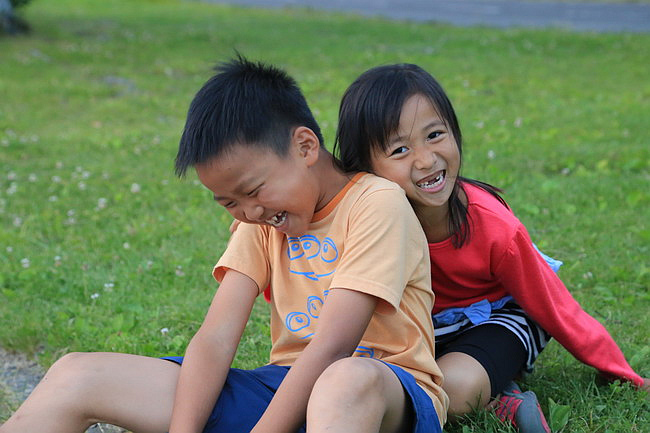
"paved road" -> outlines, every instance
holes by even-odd
[[[650,33],[650,4],[624,3],[609,4],[605,3],[525,1],[505,0],[318,0],[203,0],[208,2],[232,4],[270,8],[293,7],[305,7],[321,10],[350,12],[365,15],[426,22],[433,21],[448,23],[461,26],[481,25],[500,28],[520,27],[535,28],[545,28],[554,27],[577,31]]]

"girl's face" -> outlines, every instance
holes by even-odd
[[[403,188],[414,207],[436,207],[445,206],[451,194],[459,172],[460,156],[457,144],[454,137],[427,98],[419,93],[407,99],[402,108],[398,131],[390,137],[386,152],[377,149],[371,156],[372,166],[376,174],[395,182]]]

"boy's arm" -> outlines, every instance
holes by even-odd
[[[169,433],[202,432],[204,427],[223,386],[259,289],[254,281],[245,275],[229,269],[225,275],[202,324],[188,346],[179,375]]]
[[[267,409],[253,430],[254,433],[283,432],[287,433],[296,431],[305,421],[308,400],[315,382],[325,369],[335,361],[352,355],[363,335],[375,310],[378,298],[364,293],[345,289],[331,289],[320,315],[315,335],[290,369]]]

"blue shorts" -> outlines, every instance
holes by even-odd
[[[230,369],[225,384],[205,427],[203,433],[249,433],[261,417],[290,368],[285,366],[267,365],[253,370]],[[430,398],[415,381],[412,375],[398,366],[385,363],[397,376],[410,399],[413,410],[413,433],[442,433],[438,417],[432,402]],[[163,357],[162,358],[182,365],[183,357]],[[306,430],[304,424],[297,432],[304,433]]]

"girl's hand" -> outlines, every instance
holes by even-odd
[[[229,228],[230,233],[232,234],[236,231],[238,227],[241,222],[240,221],[235,219],[231,224]]]
[[[643,378],[643,383],[641,387],[641,389],[647,392],[650,392],[650,378]]]

